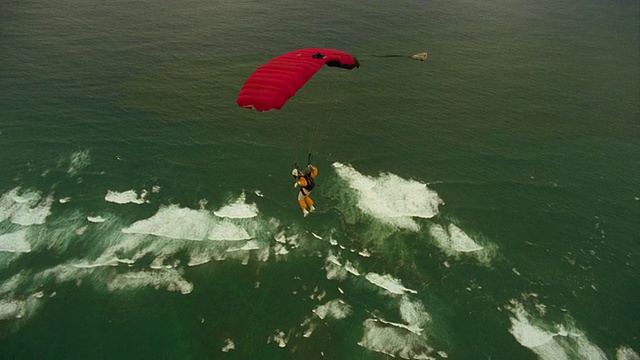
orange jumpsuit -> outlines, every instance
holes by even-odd
[[[298,195],[298,202],[304,213],[309,205],[311,211],[315,210],[313,206],[314,202],[309,196],[313,187],[305,177],[306,176],[298,176],[297,181],[298,186],[300,187],[300,191]],[[308,174],[312,181],[315,179],[318,173],[318,169],[310,164],[308,168],[312,171]]]

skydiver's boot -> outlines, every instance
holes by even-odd
[[[303,211],[303,216],[305,217],[309,215],[309,211],[306,209],[301,210]]]
[[[311,204],[309,212],[312,212],[316,210],[314,206],[312,205]]]

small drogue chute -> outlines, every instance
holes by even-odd
[[[425,61],[427,58],[428,54],[425,52],[421,53],[418,53],[410,56],[410,58],[416,60]]]
[[[324,65],[341,68],[349,70],[359,67],[359,62],[355,57],[343,51],[323,48],[306,48],[289,52],[274,58],[258,68],[247,78],[238,95],[237,104],[241,107],[260,111],[264,111],[281,109],[284,104]]]
[[[418,53],[411,55],[401,55],[397,54],[383,55],[372,55],[373,57],[384,58],[407,58],[407,57],[414,60],[424,61],[428,58],[428,53],[426,52],[421,52],[423,53]]]

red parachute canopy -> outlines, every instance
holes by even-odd
[[[280,108],[325,64],[332,67],[340,67],[350,70],[359,66],[358,60],[350,54],[339,50],[319,48],[306,48],[289,52],[272,59],[254,71],[248,78],[241,89],[237,99],[237,105],[249,109],[254,109],[261,112]]]

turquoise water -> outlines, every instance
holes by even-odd
[[[640,232],[640,42],[638,2],[627,1],[493,2],[460,1],[429,2],[415,0],[395,2],[145,2],[67,2],[5,1],[0,6],[0,354],[4,358],[274,358],[595,359],[637,359],[640,351],[640,284],[637,237]],[[259,113],[236,107],[235,99],[242,84],[255,68],[281,53],[303,47],[329,47],[351,52],[363,65],[352,72],[325,67],[278,112]],[[294,162],[304,163],[310,150],[320,173],[313,195],[318,211],[303,219],[290,173]],[[427,62],[410,61],[408,54],[428,51]]]

